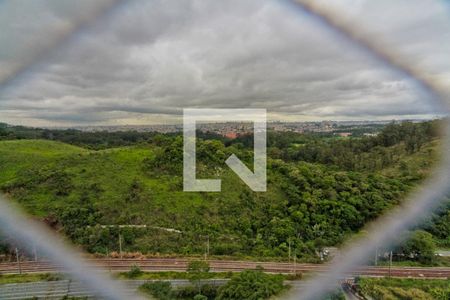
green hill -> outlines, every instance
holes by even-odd
[[[17,178],[18,172],[28,169],[36,165],[48,163],[52,163],[56,159],[63,157],[70,156],[74,154],[80,154],[88,152],[81,148],[63,143],[41,140],[11,140],[9,141],[2,141],[0,144],[0,184],[5,184]]]
[[[373,151],[371,149],[349,157],[346,151],[334,152],[336,162],[342,162],[338,155],[344,155],[355,160],[348,168],[330,163],[326,164],[317,159],[320,163],[299,161],[289,155],[307,155],[309,150],[293,141],[294,148],[277,148],[277,144],[271,145],[268,163],[268,193],[254,193],[222,162],[233,152],[250,165],[252,158],[250,149],[238,143],[226,145],[219,140],[205,140],[198,143],[198,177],[222,178],[222,193],[182,192],[182,137],[156,137],[149,141],[129,146],[94,151],[49,140],[26,140],[0,141],[0,188],[32,214],[41,218],[50,225],[62,230],[74,241],[93,253],[118,250],[119,227],[99,227],[99,225],[147,225],[147,228],[121,228],[125,250],[132,251],[190,254],[203,252],[207,234],[211,240],[211,254],[267,256],[286,256],[288,242],[305,257],[315,256],[315,250],[323,246],[337,244],[401,200],[426,174],[435,160],[436,140],[423,143],[416,151],[409,152],[402,141]],[[383,161],[368,168],[361,156],[367,156],[376,160],[391,153],[388,166],[383,167]],[[330,150],[349,146],[347,141],[331,141]],[[326,144],[320,144],[320,149],[328,149]],[[181,234],[169,229],[180,230]]]

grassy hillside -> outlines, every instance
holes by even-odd
[[[288,242],[305,257],[314,256],[317,248],[338,243],[386,210],[395,205],[424,177],[435,160],[437,141],[428,142],[410,154],[401,143],[384,148],[384,152],[393,153],[389,167],[371,171],[343,170],[337,166],[281,159],[278,150],[268,160],[268,193],[253,193],[222,161],[234,152],[246,162],[251,163],[251,152],[240,144],[225,145],[216,139],[198,143],[198,177],[222,178],[222,193],[198,193],[182,191],[182,140],[178,136],[130,146],[93,151],[53,141],[39,140],[0,141],[0,188],[32,214],[38,216],[57,229],[61,228],[74,241],[85,246],[89,251],[104,252],[118,249],[119,228],[99,228],[98,224],[107,225],[149,225],[147,229],[120,229],[126,251],[177,253],[203,253],[207,234],[211,240],[211,254],[270,256],[286,256]],[[166,231],[164,227],[180,230],[182,234]]]
[[[53,163],[57,159],[74,155],[87,153],[87,151],[78,147],[62,143],[43,140],[12,140],[10,141],[2,141],[0,144],[0,184],[5,184],[17,178],[18,172],[25,170],[37,165]]]
[[[228,171],[224,173],[223,187],[224,193],[205,194],[201,193],[183,193],[182,188],[182,177],[169,174],[162,175],[145,167],[145,162],[153,158],[155,147],[151,145],[119,148],[96,151],[90,151],[57,142],[38,140],[0,141],[2,175],[0,180],[1,188],[7,192],[32,214],[52,221],[60,222],[61,215],[70,213],[70,209],[87,208],[99,213],[95,218],[95,222],[85,222],[79,219],[76,225],[115,224],[139,224],[178,229],[188,233],[197,232],[222,231],[225,237],[230,224],[239,222],[235,216],[227,220],[227,215],[232,206],[240,201],[239,196],[247,188],[235,175]],[[275,190],[261,196],[261,203],[263,198],[271,198],[271,206],[283,204],[279,191]],[[74,215],[66,218],[83,219],[83,215]],[[227,211],[220,211],[225,202]],[[239,214],[244,222],[245,212]],[[161,235],[168,234],[163,231],[157,233]]]

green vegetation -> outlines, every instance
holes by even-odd
[[[263,273],[262,270],[247,270],[233,275],[229,282],[223,286],[219,288],[215,285],[205,284],[197,286],[190,286],[177,289],[173,289],[170,283],[166,281],[149,282],[141,286],[140,290],[151,295],[156,298],[161,300],[176,299],[191,299],[198,300],[202,299],[233,300],[237,300],[246,299],[250,300],[269,299],[270,297],[278,294],[287,288],[283,283],[284,276],[280,275],[272,275]]]
[[[262,272],[262,270],[252,271],[248,270],[237,274],[224,286],[219,289],[217,298],[215,299],[222,300],[247,299],[252,300],[265,299],[278,294],[286,288],[283,284],[283,277],[278,275],[270,275]]]
[[[0,274],[0,284],[24,283],[30,282],[45,281],[55,281],[63,279],[63,275],[51,273],[31,273],[29,274]]]
[[[178,290],[176,290],[177,297],[175,298],[182,299],[190,299],[197,300],[216,299],[218,289],[217,285],[208,284],[204,284],[199,287],[201,288],[200,289],[199,288],[194,286],[187,286],[182,288]]]
[[[139,132],[135,131],[117,132],[84,132],[77,130],[70,129],[68,130],[58,130],[34,128],[19,126],[9,126],[3,123],[0,123],[0,140],[16,140],[31,139],[36,140],[41,139],[58,141],[79,146],[85,148],[97,150],[123,146],[128,146],[147,141],[158,134],[151,132]]]
[[[212,274],[208,273],[210,268],[208,262],[199,260],[189,262],[185,275],[185,278],[189,279],[193,284],[196,291],[189,287],[178,290],[177,293],[173,292],[169,282],[158,281],[156,282],[144,284],[140,289],[159,299],[172,299],[176,298],[187,299],[199,299],[198,295],[209,295],[214,298],[217,288],[202,284],[202,281],[211,278]],[[144,274],[137,266],[133,266],[129,273],[125,273],[125,277],[135,279],[140,277]]]
[[[151,282],[143,284],[139,289],[139,290],[148,294],[149,294],[157,299],[164,300],[170,300],[174,298],[175,296],[170,282],[168,281],[159,281],[155,282]]]
[[[57,281],[66,278],[65,274],[53,273],[24,273],[20,274],[0,274],[0,284],[18,283],[22,283],[42,281]],[[134,277],[129,278],[129,271],[120,273],[114,274],[114,278],[121,280],[127,280],[131,279],[140,280],[156,280],[181,279],[192,280],[191,274],[186,272],[172,271],[150,272],[142,272],[138,275]],[[230,272],[208,272],[204,279],[228,279],[232,277],[234,273]],[[292,278],[288,274],[283,277],[287,280],[297,279],[299,278]]]
[[[436,255],[432,263],[424,263],[420,262],[416,259],[412,259],[408,257],[404,258],[405,257],[400,257],[401,259],[396,258],[394,253],[392,265],[394,266],[411,267],[450,267],[450,258],[448,257],[441,257]],[[387,256],[386,258],[382,259],[379,258],[378,262],[378,266],[388,266],[389,264],[389,260]]]
[[[418,230],[413,232],[407,241],[400,245],[396,252],[401,253],[411,259],[416,260],[422,263],[431,263],[435,261],[436,257],[435,253],[436,249],[435,243],[431,234],[422,230]]]
[[[129,272],[125,273],[125,276],[130,279],[135,279],[143,274],[143,272],[137,265],[133,265],[130,270]]]
[[[197,287],[200,295],[201,293],[201,281],[208,278],[208,274],[210,269],[209,264],[207,261],[196,260],[194,261],[189,262],[187,269],[187,274],[188,272],[191,282],[193,282]]]
[[[190,255],[204,253],[209,238],[211,255],[251,256],[256,257],[287,257],[289,243],[300,260],[319,261],[317,254],[325,246],[337,245],[362,228],[365,224],[401,202],[427,174],[436,161],[439,145],[437,121],[414,124],[388,125],[377,137],[348,138],[344,139],[291,133],[269,132],[268,189],[267,193],[253,193],[224,163],[225,158],[234,153],[251,167],[252,161],[251,136],[243,136],[231,141],[203,134],[197,145],[197,176],[201,178],[222,178],[222,193],[182,192],[182,138],[178,135],[171,135],[130,133],[130,137],[123,133],[83,133],[76,131],[51,131],[21,128],[3,128],[0,144],[0,188],[29,212],[56,229],[61,230],[75,243],[83,246],[88,252],[105,253],[119,250],[119,233],[122,238],[122,247],[125,252],[157,253]],[[445,245],[449,237],[448,207],[444,208],[427,223],[426,230],[434,235],[440,246]],[[145,229],[132,225],[147,225]],[[117,225],[131,225],[124,228]]]
[[[330,293],[323,298],[321,299],[324,300],[345,300],[346,298],[343,291],[340,288],[335,291]]]
[[[175,279],[181,279],[192,280],[191,274],[187,272],[171,271],[164,271],[160,272],[143,272],[138,276],[132,279],[145,280],[154,280]],[[234,274],[231,272],[207,272],[204,279],[222,279],[231,278]],[[123,272],[118,274],[117,275],[118,279],[129,279],[128,272]]]
[[[400,124],[391,124],[387,126],[375,137],[369,137],[354,139],[346,139],[338,141],[329,141],[325,139],[317,139],[309,142],[292,153],[287,153],[291,159],[338,166],[341,169],[359,171],[376,171],[390,166],[396,163],[400,163],[408,154],[417,153],[428,143],[434,138],[439,136],[439,123],[435,121],[416,124],[407,122]],[[404,164],[401,168],[405,168]]]
[[[445,248],[450,249],[450,202],[448,200],[447,205],[442,206],[439,211],[435,212],[428,220],[426,224],[422,226],[424,229],[432,234],[439,248]]]
[[[431,233],[421,230],[416,230],[411,232],[405,232],[399,236],[404,237],[404,241],[399,240],[400,244],[393,248],[378,248],[378,253],[382,255],[377,262],[381,265],[387,265],[389,262],[389,256],[387,255],[391,250],[393,253],[393,261],[394,265],[403,266],[449,266],[450,260],[446,257],[440,257],[435,254],[437,249],[435,241]]]
[[[445,300],[450,299],[450,280],[410,279],[401,279],[393,278],[389,279],[385,278],[361,278],[358,282],[362,294],[372,297],[375,300],[400,300],[413,299],[417,300],[426,299]]]
[[[167,281],[159,281],[155,282],[150,282],[143,284],[139,290],[150,295],[157,299],[164,300],[173,300],[177,299],[192,300],[200,300],[215,299],[218,291],[218,287],[214,285],[205,284],[200,286],[200,290],[197,287],[189,286],[173,289],[171,283]]]

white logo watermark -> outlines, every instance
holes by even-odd
[[[254,173],[235,155],[233,154],[224,162],[254,191],[266,191],[266,126],[266,109],[184,109],[183,114],[183,131],[184,135],[183,168],[184,191],[195,191],[216,192],[221,191],[221,179],[196,179],[196,122],[227,122],[231,121],[244,122],[253,122],[254,142]]]

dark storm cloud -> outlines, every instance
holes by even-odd
[[[281,1],[156,1],[132,1],[120,7],[108,18],[100,19],[44,62],[43,67],[29,75],[11,88],[0,90],[0,119],[13,123],[36,124],[66,124],[99,123],[103,124],[155,122],[171,120],[185,107],[266,108],[274,118],[299,119],[316,119],[375,118],[430,115],[436,113],[412,84],[385,69],[310,20],[305,16],[293,11]],[[405,53],[431,75],[447,81],[450,77],[449,68],[450,37],[447,29],[450,22],[442,4],[431,2],[424,13],[421,1],[382,2],[349,0],[329,4],[346,17],[356,19],[373,33],[385,39],[387,45]],[[52,34],[62,31],[83,12],[92,10],[93,2],[51,1],[37,1],[28,5],[9,3],[0,12],[1,33],[0,41],[7,46],[0,50],[0,75],[29,57],[33,51],[52,39]]]

